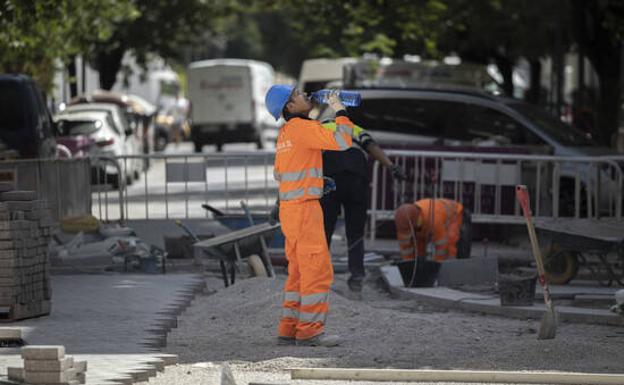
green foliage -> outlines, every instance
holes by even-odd
[[[375,53],[388,56],[399,56],[410,53],[437,55],[435,39],[441,25],[441,17],[445,14],[447,7],[443,1],[433,0],[386,0],[368,1],[364,0],[354,1],[336,2],[281,0],[280,11],[288,20],[293,32],[299,41],[308,48],[309,57],[321,57],[358,56],[364,53]]]
[[[34,77],[45,90],[50,90],[55,69],[56,60],[64,61],[73,55],[85,52],[91,43],[108,39],[111,35],[115,24],[123,20],[134,17],[135,13],[130,1],[102,0],[3,0],[0,4],[0,71],[25,73]]]
[[[132,0],[131,2],[137,13],[137,17],[116,23],[110,39],[95,44],[91,60],[100,73],[101,87],[109,90],[114,84],[117,73],[121,67],[121,61],[125,52],[130,51],[134,54],[139,64],[145,66],[151,54],[156,54],[166,59],[176,59],[181,60],[184,56],[184,48],[194,43],[200,42],[203,37],[210,32],[212,21],[219,18],[225,18],[235,12],[238,4],[230,0]]]

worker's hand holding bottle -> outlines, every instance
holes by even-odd
[[[339,97],[339,90],[332,90],[329,95],[328,98],[328,105],[336,112],[343,110],[345,110],[345,106],[342,103]]]
[[[404,170],[398,165],[391,165],[390,168],[393,178],[398,181],[405,181],[408,179],[406,174]]]

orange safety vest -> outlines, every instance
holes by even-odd
[[[460,231],[462,223],[463,205],[458,202],[447,199],[423,199],[413,203],[420,209],[421,226],[416,235],[416,240],[417,250],[414,249],[414,240],[410,230],[405,223],[397,223],[397,235],[401,251],[401,257],[404,259],[414,259],[416,250],[420,256],[424,256],[426,252],[427,241],[430,239],[435,245],[435,252],[433,259],[437,261],[441,261],[450,258],[455,258],[457,254],[457,249],[456,245],[460,235]],[[416,223],[417,218],[411,218],[412,223]]]
[[[353,125],[348,118],[339,115],[336,119],[336,128],[334,132],[324,129],[318,121],[299,118],[292,118],[282,127],[277,138],[274,171],[274,177],[279,183],[279,196],[280,202],[295,202],[321,198],[323,191],[322,155],[320,150],[346,150],[352,146],[352,136]]]

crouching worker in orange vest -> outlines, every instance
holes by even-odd
[[[468,258],[470,254],[471,232],[471,223],[470,216],[459,202],[447,199],[423,199],[410,204],[403,204],[395,212],[395,222],[402,260],[412,260],[417,256],[425,256],[426,248],[428,241],[433,242],[435,246],[435,252],[433,256],[433,260],[440,262],[450,258]]]
[[[333,132],[323,128],[319,122],[306,118],[313,106],[308,98],[292,86],[276,85],[269,89],[266,96],[266,107],[276,120],[282,115],[287,122],[280,128],[276,144],[274,175],[279,184],[279,217],[286,242],[285,249],[288,265],[288,275],[284,289],[284,298],[278,332],[280,344],[292,344],[314,346],[337,346],[340,342],[338,336],[324,334],[329,304],[329,293],[333,278],[333,269],[324,231],[323,213],[319,202],[323,192],[322,150],[346,150],[352,146],[353,123],[348,119],[345,109],[335,92],[329,97],[329,104],[336,112],[337,129]]]

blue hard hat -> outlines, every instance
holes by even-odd
[[[294,86],[288,85],[273,85],[268,91],[265,98],[265,103],[268,110],[273,117],[278,120],[294,89]]]

